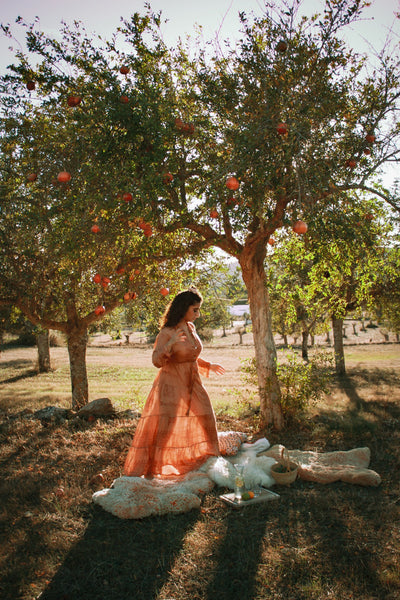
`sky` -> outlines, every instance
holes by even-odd
[[[0,0],[0,22],[13,24],[19,15],[30,23],[37,15],[40,19],[40,27],[45,33],[57,36],[62,19],[69,24],[76,20],[82,21],[88,32],[110,37],[119,25],[122,17],[127,19],[134,11],[145,13],[145,0]],[[264,0],[153,0],[149,3],[155,12],[162,11],[163,18],[169,20],[162,27],[164,40],[168,46],[174,46],[179,37],[195,34],[195,25],[201,25],[204,40],[211,40],[217,36],[220,42],[226,39],[234,40],[240,38],[239,10],[259,16],[263,14]],[[363,20],[347,29],[346,40],[356,51],[370,53],[375,49],[381,48],[390,30],[394,39],[400,44],[400,19],[395,16],[400,10],[400,0],[371,0],[371,6],[364,10]],[[13,63],[13,54],[9,49],[10,41],[0,34],[0,72],[4,73],[8,64]],[[324,0],[303,0],[300,11],[306,15],[323,10]],[[18,39],[23,42],[23,33],[19,27],[14,26]],[[392,181],[397,174],[393,169],[388,177]],[[280,4],[283,0],[276,0],[276,4]]]
[[[82,21],[90,32],[106,35],[113,33],[120,23],[120,17],[128,18],[134,11],[145,12],[143,0],[0,0],[0,23],[13,23],[18,15],[30,23],[36,15],[40,18],[41,29],[47,33],[57,33],[62,19],[71,24],[75,19]],[[204,38],[211,39],[218,33],[220,40],[239,36],[239,24],[238,15],[239,11],[252,12],[259,16],[263,13],[264,0],[152,0],[150,3],[154,11],[162,10],[162,14],[168,21],[163,27],[164,39],[168,45],[173,45],[179,36],[184,37],[188,34],[194,34],[194,24],[202,26]],[[366,40],[380,47],[394,21],[397,35],[400,42],[400,20],[394,18],[394,12],[400,12],[400,0],[372,0],[371,6],[364,11],[364,20],[349,32],[350,41],[357,49],[365,46]],[[9,42],[0,38],[0,68],[2,72],[10,60],[11,54],[8,50]],[[301,11],[307,14],[323,9],[324,0],[303,0]],[[278,5],[282,0],[275,0]]]

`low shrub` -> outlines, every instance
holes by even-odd
[[[277,365],[277,373],[281,388],[281,404],[284,418],[286,422],[300,416],[308,406],[316,402],[328,391],[328,382],[333,369],[333,355],[326,350],[322,349],[315,350],[308,361],[304,361],[294,349],[290,347],[284,354],[281,361]],[[243,362],[242,370],[245,376],[245,381],[257,386],[257,371],[255,357]]]

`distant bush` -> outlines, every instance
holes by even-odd
[[[64,334],[62,334],[58,332],[51,332],[49,338],[49,343],[50,347],[62,347],[66,345],[66,343]]]
[[[197,332],[199,336],[202,341],[208,342],[212,341],[214,334],[213,329],[208,327],[205,327],[201,329],[197,331]]]
[[[18,335],[17,339],[14,340],[13,344],[17,346],[30,347],[35,346],[36,344],[36,336],[34,332],[30,331],[23,331]]]

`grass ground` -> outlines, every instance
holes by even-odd
[[[0,533],[0,597],[6,600],[213,600],[217,599],[292,600],[394,600],[400,598],[399,548],[400,544],[400,346],[394,343],[346,347],[347,377],[332,380],[329,394],[300,420],[280,433],[265,432],[271,443],[283,443],[289,448],[329,451],[369,445],[372,456],[371,467],[382,476],[382,484],[376,489],[338,483],[325,486],[297,480],[292,486],[279,488],[280,501],[234,511],[217,498],[223,490],[217,488],[205,496],[200,510],[176,516],[153,517],[138,521],[121,521],[91,503],[92,492],[108,486],[119,476],[137,421],[120,418],[91,422],[73,420],[47,425],[32,418],[28,411],[51,405],[69,407],[70,396],[67,358],[65,348],[52,348],[53,372],[37,376],[33,349],[5,350],[1,356],[0,417]],[[87,348],[91,398],[109,396],[119,411],[144,401],[154,375],[148,347]],[[255,415],[239,417],[239,410],[246,407],[247,395],[239,373],[241,360],[252,355],[252,347],[215,344],[205,348],[203,357],[225,364],[228,373],[222,378],[210,378],[205,385],[216,403],[219,430],[244,430],[251,436],[258,430]]]

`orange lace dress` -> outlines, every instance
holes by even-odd
[[[191,334],[186,340],[174,343],[169,354],[164,348],[174,332],[173,328],[163,328],[157,337],[152,356],[153,364],[160,369],[155,379],[137,427],[132,444],[125,461],[124,474],[128,476],[141,476],[176,477],[196,469],[211,456],[219,456],[216,418],[209,397],[200,379],[200,373],[208,376],[210,363],[198,357],[203,347],[192,322],[188,322],[187,326]]]

